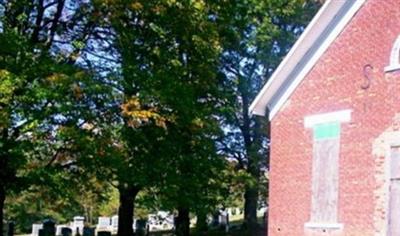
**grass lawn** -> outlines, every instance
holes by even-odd
[[[243,224],[243,220],[232,221],[231,224],[231,228],[228,233],[224,232],[223,230],[213,229],[210,230],[206,233],[198,233],[194,232],[190,235],[197,236],[266,236],[266,232],[265,223],[263,222],[263,218],[259,218],[258,220],[260,225],[260,228],[255,232],[251,232],[243,230],[239,227]],[[150,236],[173,236],[173,233],[169,232],[153,232],[155,233],[150,233]]]
[[[247,231],[241,229],[240,225],[241,226],[244,220],[240,220],[232,221],[230,231],[227,233],[222,230],[215,229],[211,229],[206,233],[198,233],[194,232],[190,235],[197,236],[266,236],[266,232],[265,223],[263,222],[263,218],[258,218],[259,224],[260,224],[260,228],[253,234]],[[171,232],[153,232],[149,234],[151,235],[149,236],[172,236],[175,235]],[[30,234],[28,235],[17,235],[20,236],[30,236]]]

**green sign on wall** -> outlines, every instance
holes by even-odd
[[[338,122],[331,122],[333,123],[328,123],[318,124],[313,127],[314,129],[314,140],[327,139],[331,138],[335,138],[339,137],[340,133],[340,123]]]

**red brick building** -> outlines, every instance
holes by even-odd
[[[333,235],[366,236],[371,235],[400,236],[400,53],[400,0],[328,0],[318,13],[259,94],[250,108],[253,114],[264,116],[267,110],[271,124],[271,148],[269,210],[269,236]]]

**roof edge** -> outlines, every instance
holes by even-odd
[[[346,1],[328,0],[321,8],[315,16],[281,63],[258,94],[250,106],[249,110],[251,114],[265,116],[267,108],[269,108],[269,119],[272,119],[302,80],[312,68],[320,57],[337,37],[364,3],[366,0]]]

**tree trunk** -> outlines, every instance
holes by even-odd
[[[250,231],[255,230],[258,228],[257,215],[258,195],[258,186],[253,186],[255,187],[248,187],[245,191],[245,196],[244,194],[245,201],[244,218],[245,216],[244,223],[245,228],[246,228],[250,230]]]
[[[39,42],[39,35],[43,18],[45,9],[44,6],[44,0],[39,0],[38,2],[36,19],[35,22],[35,26],[32,33],[31,38],[32,42],[35,43]]]
[[[266,131],[262,129],[266,129],[269,134],[269,126],[263,123],[263,122],[260,118],[256,118],[255,121],[253,139],[252,143],[246,143],[246,150],[248,157],[248,165],[247,172],[253,177],[256,182],[250,186],[246,186],[244,198],[245,198],[244,221],[244,226],[253,234],[259,227],[257,220],[257,214],[259,191],[260,167],[264,161],[261,159],[268,158],[268,154],[265,156],[256,154],[258,150],[262,149],[263,136]],[[270,136],[267,134],[268,138]],[[265,164],[268,166],[268,163]]]
[[[139,191],[139,189],[134,187],[122,187],[117,190],[119,190],[120,198],[120,204],[118,212],[118,230],[117,235],[120,236],[132,236],[133,234],[133,228],[134,206],[134,201]]]
[[[179,208],[178,211],[178,216],[176,219],[175,225],[176,229],[176,235],[179,236],[189,236],[190,234],[190,227],[189,210],[186,208]]]
[[[257,208],[258,198],[259,162],[256,155],[252,154],[254,147],[258,147],[260,143],[256,143],[260,141],[257,137],[252,137],[251,130],[258,131],[255,129],[259,128],[257,123],[252,127],[251,123],[251,118],[249,114],[250,94],[250,81],[244,78],[240,79],[239,89],[243,101],[242,108],[243,124],[241,127],[248,163],[247,172],[256,180],[257,184],[250,186],[246,186],[244,197],[245,202],[244,205],[244,219],[243,226],[251,231],[257,227]]]
[[[92,225],[93,225],[93,221],[94,223],[93,218],[93,207],[90,207],[89,210],[89,224]]]
[[[5,190],[3,186],[0,186],[0,236],[3,236],[4,234],[3,230],[4,228],[3,222],[4,218],[4,205],[6,194],[5,195]]]
[[[250,157],[249,155],[249,164],[247,172],[253,177],[256,182],[245,187],[245,192],[244,197],[245,201],[244,212],[244,227],[250,231],[248,232],[252,232],[257,230],[258,226],[257,217],[258,197],[259,191],[259,175],[258,160],[254,156]]]
[[[249,184],[245,187],[245,191],[244,198],[245,202],[244,207],[244,227],[251,232],[258,228],[257,215],[258,199],[259,189],[259,185],[260,171],[258,165],[259,165],[258,161],[255,156],[250,156],[249,154],[248,161],[248,167],[247,171],[254,179],[256,183]]]

